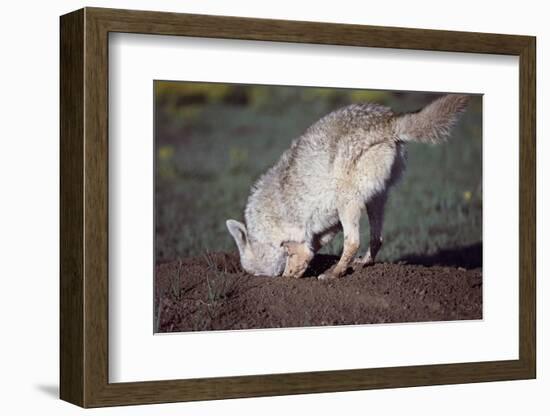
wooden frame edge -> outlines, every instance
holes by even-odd
[[[84,355],[84,320],[83,259],[84,251],[83,204],[84,190],[83,183],[84,161],[83,153],[84,123],[84,10],[79,10],[60,18],[60,243],[60,398],[84,407],[84,376],[85,372]]]
[[[60,398],[83,407],[91,407],[312,393],[536,378],[535,220],[535,168],[536,46],[534,37],[522,36],[320,23],[93,8],[86,8],[61,16],[60,141],[61,145],[60,246]],[[298,373],[127,383],[108,383],[108,125],[108,32],[121,32],[361,46],[517,55],[520,60],[520,323],[519,360]]]
[[[519,229],[520,233],[519,296],[520,313],[519,320],[519,355],[528,372],[528,378],[536,378],[536,37],[529,37],[519,55],[520,83],[519,111],[520,115],[520,141],[519,145],[520,161],[520,178],[519,191],[520,199],[519,214],[520,218]]]

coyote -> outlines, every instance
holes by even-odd
[[[372,103],[353,104],[330,113],[309,127],[301,136],[294,140],[275,165],[268,170],[253,186],[244,211],[245,224],[231,219],[226,221],[227,228],[237,244],[243,269],[250,274],[269,276],[301,277],[317,251],[342,230],[344,235],[343,251],[337,264],[328,271],[317,277],[322,280],[342,277],[353,262],[355,267],[372,264],[382,245],[382,230],[384,210],[389,188],[400,178],[405,166],[407,142],[440,143],[446,140],[462,112],[466,109],[469,99],[467,95],[449,94],[434,101],[415,113],[395,114],[390,108]],[[354,259],[359,249],[360,235],[360,218],[365,209],[370,223],[370,244],[364,255]]]

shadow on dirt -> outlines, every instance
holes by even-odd
[[[435,253],[430,255],[424,254],[408,254],[391,263],[403,263],[413,265],[420,265],[428,267],[435,266],[462,268],[469,270],[482,267],[482,254],[483,250],[481,242],[470,245],[461,247],[446,249],[442,249]],[[317,254],[312,261],[305,273],[303,277],[313,277],[323,273],[339,261],[339,257],[334,255]]]
[[[316,254],[306,270],[303,277],[315,277],[321,274],[337,263],[340,257],[334,255],[320,254]]]
[[[428,266],[460,267],[466,269],[474,269],[482,267],[482,241],[474,244],[466,246],[449,249],[443,249],[431,255],[417,254],[410,254],[402,257],[397,261],[409,264]]]

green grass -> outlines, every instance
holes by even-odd
[[[213,306],[217,301],[222,301],[230,296],[234,290],[233,285],[235,281],[228,278],[228,271],[226,263],[219,267],[214,258],[210,253],[203,254],[207,267],[207,272],[205,275],[207,286],[207,296],[206,305]]]
[[[156,185],[155,189],[156,257],[158,262],[219,251],[235,251],[236,247],[225,226],[225,219],[232,218],[242,221],[244,208],[251,186],[261,173],[274,164],[293,139],[324,114],[350,102],[370,97],[399,111],[414,110],[434,99],[427,94],[338,91],[285,87],[254,87],[254,91],[241,87],[251,98],[243,104],[220,98],[219,92],[214,100],[207,98],[198,104],[188,104],[189,100],[165,99],[158,90],[156,106]],[[379,255],[379,260],[394,261],[411,254],[432,254],[442,249],[457,248],[481,242],[482,210],[481,167],[482,148],[481,131],[481,97],[477,97],[471,103],[448,143],[437,146],[410,144],[406,171],[402,181],[392,190],[386,211],[383,247]],[[342,243],[341,235],[322,251],[338,254]],[[368,243],[368,222],[365,217],[362,226],[362,251]],[[171,91],[167,82],[161,91]]]

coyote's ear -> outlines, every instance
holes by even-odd
[[[240,252],[243,251],[247,244],[247,231],[245,226],[243,223],[230,219],[226,221],[226,225],[230,233],[233,237],[237,245]]]

